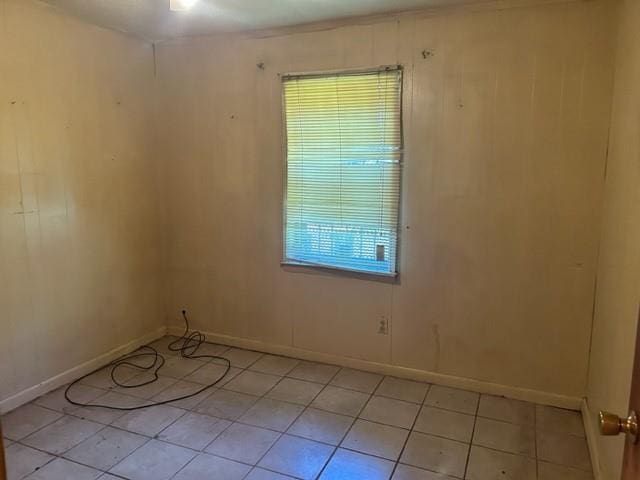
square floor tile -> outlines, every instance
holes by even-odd
[[[576,468],[587,471],[592,471],[589,453],[585,437],[564,434],[547,431],[537,431],[537,449],[538,459],[541,460]]]
[[[240,480],[244,479],[252,467],[230,460],[205,454],[201,454],[195,458],[172,479],[175,480],[199,480],[208,479]]]
[[[110,473],[124,477],[131,480],[167,480],[171,478],[188,463],[195,457],[196,453],[188,449],[155,440],[151,440],[110,470]]]
[[[195,409],[198,412],[220,418],[231,420],[236,420],[244,414],[260,397],[224,390],[217,390],[198,405]]]
[[[117,387],[112,378],[112,367],[105,367],[98,371],[91,374],[86,377],[79,380],[79,383],[106,390],[113,389]],[[115,377],[118,382],[125,382],[140,373],[140,370],[126,366],[120,366],[115,372]]]
[[[177,341],[180,337],[170,336],[165,336],[149,344],[152,347],[157,350],[159,354],[166,355],[170,355],[174,356],[176,355],[180,355],[179,351],[169,350],[169,344]],[[178,343],[177,347],[181,346]]]
[[[2,417],[3,434],[6,438],[18,441],[43,427],[52,423],[62,417],[62,413],[54,411],[32,404],[27,404],[16,409]]]
[[[338,366],[303,361],[290,372],[287,376],[298,379],[317,383],[326,384],[331,380],[340,369]]]
[[[65,396],[65,392],[68,386],[64,386],[37,399],[33,402],[40,406],[44,407],[64,413],[68,413],[78,409],[79,407],[70,403]],[[72,400],[79,403],[88,403],[105,394],[105,390],[78,383],[71,388],[69,395]]]
[[[44,466],[39,470],[28,477],[27,480],[93,480],[101,476],[103,472],[60,458],[59,458]]]
[[[268,398],[272,398],[278,400],[285,401],[302,405],[307,405],[313,401],[313,400],[324,387],[322,384],[319,384],[291,378],[285,377],[266,395]]]
[[[208,363],[183,379],[186,381],[203,385],[210,385],[216,382],[215,387],[221,387],[226,384],[242,371],[240,368],[232,367],[227,371],[227,366],[214,363]]]
[[[406,465],[398,464],[395,472],[391,480],[455,480],[455,477],[448,476]]]
[[[594,478],[593,473],[569,467],[542,462],[538,462],[538,480],[593,480]]]
[[[375,395],[402,400],[415,403],[422,404],[430,385],[425,383],[418,382],[386,376],[376,390]]]
[[[370,394],[373,393],[382,380],[382,375],[352,369],[344,368],[331,380],[330,384],[343,388],[359,391]]]
[[[459,412],[475,415],[479,399],[478,393],[461,390],[435,385],[433,385],[427,394],[424,404],[427,405]]]
[[[161,405],[130,412],[113,423],[114,426],[133,432],[153,437],[170,425],[175,421],[186,413],[186,411],[178,408],[167,405]]]
[[[191,396],[201,390],[205,386],[201,384],[180,380],[165,390],[154,396],[152,400],[156,402],[162,402],[173,399],[189,396],[189,398],[174,401],[168,404],[172,406],[188,410],[192,409],[215,391],[216,387],[209,388],[194,396]]]
[[[71,412],[72,415],[83,419],[92,421],[106,425],[110,424],[127,413],[126,411],[116,410],[97,407],[83,407]],[[143,399],[127,395],[123,395],[119,393],[111,391],[91,402],[91,405],[101,404],[124,408],[139,406],[147,402]]]
[[[265,355],[250,367],[251,370],[281,376],[283,376],[287,374],[300,363],[300,360],[287,357],[272,355]]]
[[[536,480],[536,462],[534,459],[503,452],[492,450],[477,446],[472,446],[466,477],[467,480],[489,480],[493,479],[516,480]]]
[[[93,435],[104,427],[103,425],[70,416],[65,416],[55,422],[24,439],[22,443],[41,450],[57,455],[61,454]]]
[[[205,356],[224,356],[224,353],[229,350],[229,346],[218,344],[206,342],[206,343],[201,344],[195,352],[188,355],[195,357],[202,357],[195,359],[208,362],[213,360]]]
[[[331,459],[321,475],[320,480],[343,480],[347,479],[388,480],[393,472],[394,463],[386,460],[342,449],[338,449]]]
[[[162,376],[175,378],[176,379],[181,379],[186,376],[189,375],[201,367],[205,365],[205,362],[198,360],[186,358],[179,356],[168,357],[159,372]]]
[[[522,425],[535,425],[535,405],[527,402],[489,395],[481,395],[478,412],[478,416],[489,418]]]
[[[259,466],[269,470],[299,478],[305,480],[311,480],[315,479],[329,459],[334,450],[334,447],[304,439],[285,435],[283,435],[259,463]]]
[[[232,424],[230,421],[196,413],[188,413],[176,421],[157,435],[157,439],[196,450],[202,450],[208,445],[221,433]]]
[[[16,443],[8,447],[5,452],[6,456],[6,464],[8,480],[19,480],[41,468],[41,467],[54,459],[55,457],[46,453]]]
[[[369,400],[359,417],[367,420],[408,429],[411,429],[420,409],[419,405],[405,401],[383,397],[373,396]]]
[[[252,465],[256,464],[276,441],[281,435],[275,432],[257,427],[235,423],[227,429],[212,443],[206,449],[207,452]]]
[[[175,378],[164,376],[159,376],[156,380],[153,374],[145,372],[127,381],[124,385],[130,386],[137,385],[142,385],[142,386],[130,388],[126,387],[118,387],[112,391],[145,399],[150,399],[177,382]],[[141,384],[148,383],[145,385]]]
[[[568,434],[581,436],[585,436],[583,420],[580,412],[562,409],[548,406],[536,405],[536,428],[558,433]]]
[[[481,446],[511,453],[534,457],[536,456],[535,431],[533,426],[520,425],[502,422],[484,418],[477,418],[474,434],[473,443]]]
[[[246,370],[241,373],[225,384],[224,389],[259,396],[263,396],[277,384],[282,377],[248,370]]]
[[[357,420],[352,427],[340,446],[359,452],[384,458],[394,461],[398,459],[410,431],[406,430],[363,420]]]
[[[302,406],[266,398],[263,398],[250,408],[238,421],[257,426],[285,432],[305,408]]]
[[[293,477],[283,475],[266,470],[256,467],[250,473],[245,480],[292,480]]]
[[[311,408],[308,408],[295,422],[289,429],[288,433],[320,442],[337,445],[341,442],[350,428],[354,421],[353,417],[345,416]]]
[[[358,416],[369,398],[368,394],[340,388],[334,386],[328,385],[315,399],[310,406],[323,410],[355,417]]]
[[[412,432],[406,445],[400,460],[401,463],[456,477],[462,478],[464,474],[469,448],[468,444],[416,432]]]
[[[74,447],[64,455],[67,459],[105,471],[114,466],[138,448],[145,444],[149,439],[139,435],[109,427],[107,427]]]
[[[475,418],[474,416],[448,410],[432,407],[424,406],[421,411],[415,424],[414,429],[416,431],[463,442],[469,443],[473,434]]]
[[[243,369],[249,367],[262,357],[264,354],[254,351],[247,350],[236,348],[231,348],[223,353],[225,354],[220,355],[231,362],[231,366]],[[220,360],[212,360],[213,363],[220,363]]]

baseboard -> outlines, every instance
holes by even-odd
[[[593,471],[595,480],[603,480],[600,467],[600,461],[597,438],[598,438],[599,434],[596,427],[596,423],[592,421],[593,415],[589,407],[587,399],[586,398],[582,400],[581,410],[585,433],[592,464]]]
[[[480,381],[466,378],[375,362],[312,351],[289,346],[272,344],[263,342],[207,332],[203,332],[206,336],[208,341],[268,353],[299,358],[306,360],[333,364],[388,375],[473,391],[480,393],[496,395],[504,397],[579,411],[583,400],[580,398]],[[168,334],[181,335],[184,331],[184,327],[172,326],[167,328]]]
[[[61,373],[42,382],[26,389],[6,399],[0,401],[0,414],[4,414],[45,394],[71,382],[76,379],[91,372],[125,354],[135,350],[141,346],[160,338],[166,334],[166,327],[161,327],[153,332],[140,337],[99,356],[92,359],[78,366]]]

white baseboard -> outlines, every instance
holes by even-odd
[[[271,344],[253,340],[207,332],[203,332],[209,341],[262,352],[299,358],[306,360],[333,364],[388,375],[473,391],[480,393],[496,395],[504,397],[579,411],[582,405],[582,398],[572,397],[546,392],[504,385],[409,368],[352,358],[317,352],[289,346]],[[166,329],[168,334],[181,336],[184,331],[184,327],[171,326]]]
[[[161,327],[153,332],[140,337],[99,356],[92,359],[78,366],[61,373],[42,382],[26,389],[10,397],[0,401],[0,414],[4,414],[45,394],[67,384],[76,379],[91,372],[125,354],[135,350],[141,346],[160,338],[166,334],[166,327]]]
[[[590,456],[595,480],[603,480],[600,467],[600,462],[597,439],[599,433],[597,430],[595,421],[593,421],[593,413],[590,409],[586,397],[582,402],[581,409],[582,417]]]

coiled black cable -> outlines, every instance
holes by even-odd
[[[126,411],[132,411],[166,404],[194,397],[218,384],[229,372],[231,365],[229,360],[223,357],[215,355],[197,354],[198,349],[207,342],[205,335],[197,331],[190,332],[186,309],[181,311],[185,324],[185,330],[182,336],[169,344],[168,349],[174,352],[179,352],[183,358],[194,359],[204,358],[221,360],[225,362],[226,367],[223,374],[213,382],[190,394],[157,402],[148,401],[142,405],[130,407],[120,407],[111,405],[95,403],[85,403],[74,401],[70,396],[70,392],[75,385],[84,379],[100,371],[110,368],[110,375],[114,385],[123,388],[138,388],[152,383],[158,380],[160,370],[165,363],[165,357],[154,348],[149,345],[141,347],[135,351],[89,373],[79,378],[67,386],[64,394],[67,401],[76,406],[101,408]],[[124,366],[146,372],[153,372],[153,378],[143,382],[133,384],[120,382],[117,378],[117,370]],[[152,362],[147,365],[136,361],[140,360],[144,361],[149,358]]]

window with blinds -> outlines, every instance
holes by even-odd
[[[284,76],[283,82],[287,148],[287,169],[285,207],[285,263],[312,265],[385,275],[397,275],[396,263],[402,152],[401,111],[402,71],[398,66],[369,72],[316,75]]]

